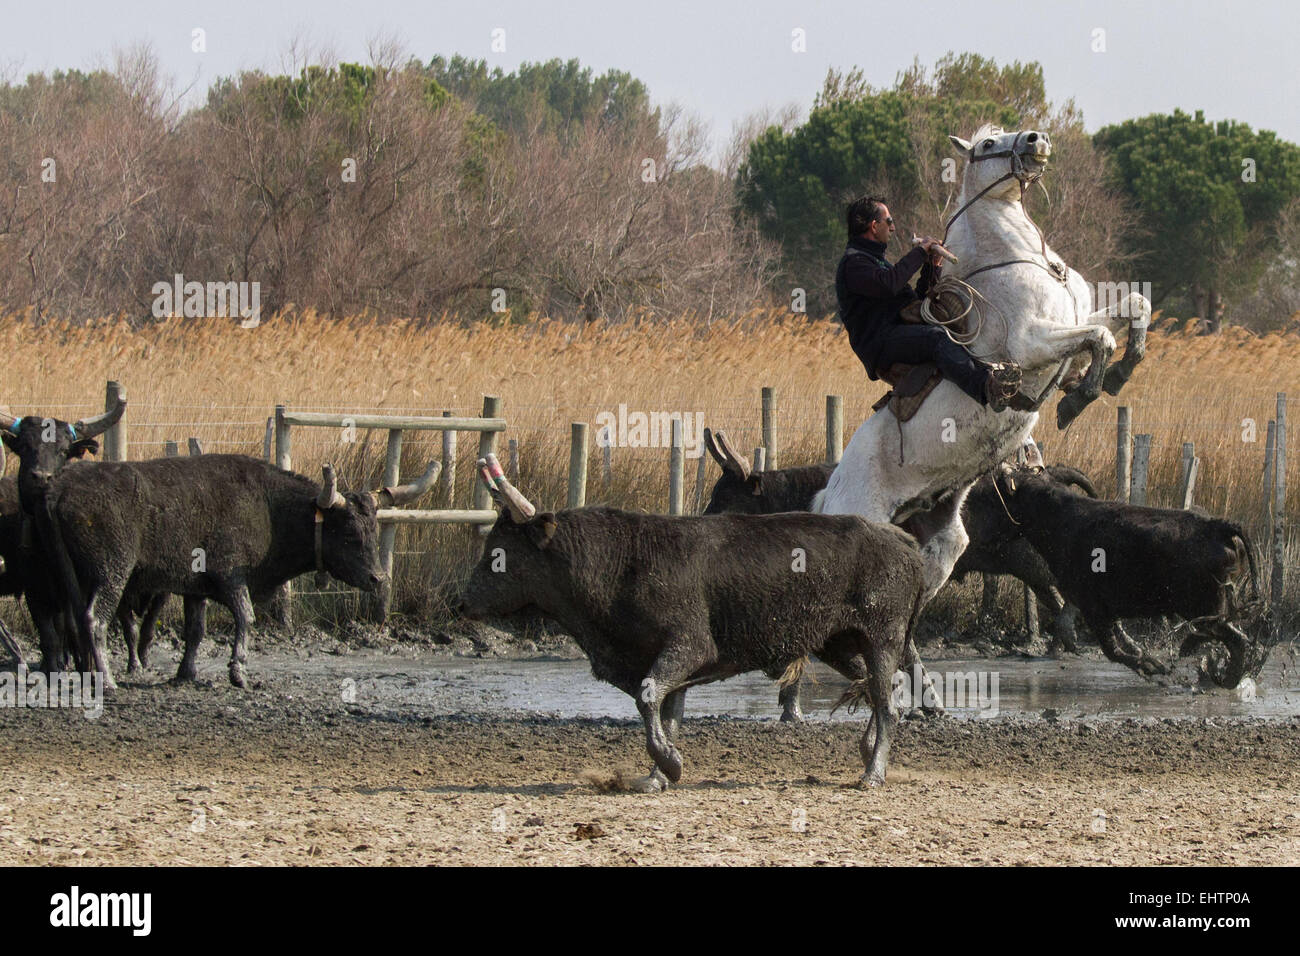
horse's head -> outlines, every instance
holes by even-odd
[[[1047,133],[1035,130],[1007,131],[987,124],[975,132],[971,142],[950,134],[949,139],[957,150],[968,160],[964,175],[964,191],[970,198],[988,188],[987,195],[997,198],[1015,198],[1021,186],[1036,180],[1045,169],[1051,152],[1051,142]]]

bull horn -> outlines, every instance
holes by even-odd
[[[725,469],[727,466],[727,459],[719,448],[711,430],[706,427],[703,431],[704,442],[706,447],[710,454],[719,465]]]
[[[743,457],[737,454],[722,431],[715,432],[715,438],[727,461],[722,463],[725,470],[737,475],[742,481],[747,479],[750,473],[750,465]]]
[[[323,469],[324,482],[321,491],[316,500],[317,507],[323,511],[344,504],[344,499],[337,491],[337,477],[331,464],[324,464]]]
[[[439,476],[442,466],[440,462],[435,460],[430,462],[424,474],[414,482],[394,487],[387,487],[376,493],[380,504],[384,507],[393,507],[402,505],[418,498],[427,492]]]
[[[123,392],[119,391],[117,403],[114,408],[92,418],[77,421],[73,426],[78,439],[96,437],[115,425],[121,418],[126,408],[126,400]]]
[[[489,453],[485,459],[489,475],[493,480],[504,497],[514,523],[524,523],[533,517],[536,513],[536,509],[505,477],[499,462],[493,453]]]

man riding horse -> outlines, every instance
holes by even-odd
[[[887,242],[895,231],[894,221],[883,199],[863,196],[847,208],[848,244],[836,272],[836,290],[840,317],[848,333],[851,347],[864,365],[872,381],[883,378],[896,385],[890,372],[894,365],[916,366],[933,362],[942,374],[979,404],[998,411],[1017,406],[1015,400],[1020,384],[1020,369],[1013,363],[988,363],[977,360],[942,327],[920,321],[915,304],[936,286],[941,276],[942,264],[938,241],[926,236],[892,267],[885,258]],[[921,273],[914,292],[908,282],[919,267]],[[942,309],[937,300],[930,308]]]

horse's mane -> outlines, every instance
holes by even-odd
[[[970,137],[970,143],[977,144],[983,139],[1001,135],[1006,131],[1001,127],[989,123],[985,123]]]

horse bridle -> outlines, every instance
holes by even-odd
[[[1009,148],[975,156],[975,145],[971,146],[967,161],[973,163],[996,158],[1010,158],[1009,171],[979,192],[976,196],[964,204],[947,222],[943,241],[945,245],[951,227],[962,214],[986,194],[1009,179],[1016,178],[1020,185],[1020,204],[1027,220],[1034,228],[1040,238],[1040,249],[1044,262],[1027,259],[1014,259],[982,267],[961,278],[966,280],[982,272],[1018,263],[1026,263],[1042,268],[1063,285],[1068,284],[1068,272],[1063,263],[1053,263],[1046,257],[1045,238],[1041,230],[1029,215],[1024,203],[1024,196],[1029,187],[1041,178],[1043,170],[1032,172],[1026,169],[1018,147],[1025,130],[1017,133]]]
[[[1018,179],[1020,187],[1020,204],[1026,219],[1040,236],[1040,250],[1043,261],[1027,259],[1013,259],[984,266],[962,277],[961,282],[968,284],[968,280],[978,274],[1014,264],[1030,264],[1043,269],[1064,287],[1068,287],[1068,268],[1062,263],[1051,262],[1046,255],[1045,236],[1030,216],[1024,202],[1025,193],[1033,183],[1039,181],[1046,168],[1033,172],[1026,169],[1018,147],[1025,131],[1018,131],[1009,148],[976,156],[974,143],[969,149],[968,162],[973,163],[996,158],[1010,158],[1008,172],[980,191],[975,197],[963,204],[947,222],[942,245],[946,245],[949,231],[957,219],[976,202],[996,187],[1012,178]],[[1039,408],[1048,395],[1057,385],[1069,364],[1068,358],[1060,366],[1043,391],[1033,403]],[[1078,324],[1077,305],[1071,295],[1071,304],[1075,314],[1075,323]]]

